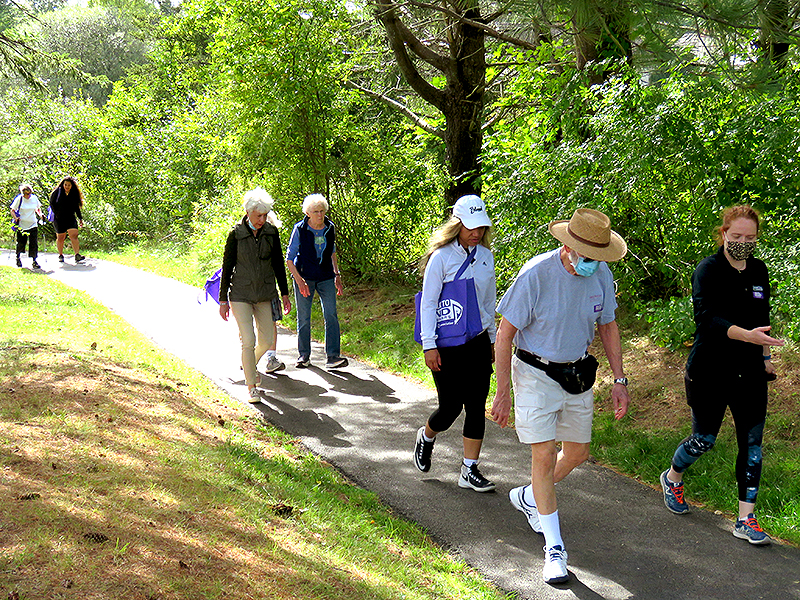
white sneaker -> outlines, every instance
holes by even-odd
[[[514,507],[525,515],[531,528],[537,533],[542,533],[542,528],[540,523],[537,509],[535,505],[530,505],[524,501],[524,489],[529,486],[520,486],[509,491],[509,500]]]
[[[557,545],[549,548],[543,548],[545,555],[543,570],[543,578],[546,583],[551,584],[563,583],[569,580],[569,574],[567,570],[567,553],[561,546]]]
[[[260,403],[262,399],[260,391],[258,387],[253,387],[249,392],[249,403],[254,404]]]
[[[274,354],[268,358],[267,364],[265,369],[266,373],[271,373],[279,371],[285,369],[285,364],[278,359]]]

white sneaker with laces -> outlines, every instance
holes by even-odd
[[[543,548],[545,555],[543,570],[543,578],[546,583],[550,584],[565,583],[569,578],[569,574],[567,568],[567,553],[561,546],[557,545],[549,548]]]
[[[537,533],[542,533],[542,528],[540,523],[537,509],[535,505],[531,505],[525,502],[524,497],[524,491],[527,486],[520,486],[509,491],[509,500],[514,507],[525,515],[531,528]]]

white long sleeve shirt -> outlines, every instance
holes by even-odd
[[[436,312],[443,284],[454,280],[455,276],[467,257],[467,252],[456,240],[451,243],[436,250],[430,257],[425,270],[420,308],[420,326],[423,350],[436,349]],[[478,244],[475,257],[460,278],[474,278],[482,326],[489,334],[491,342],[495,343],[496,333],[495,315],[496,295],[496,283],[493,253],[485,247]]]

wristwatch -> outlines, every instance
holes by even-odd
[[[621,378],[617,378],[614,380],[614,384],[622,384],[622,385],[627,387],[628,385],[628,379],[627,377],[623,377]]]

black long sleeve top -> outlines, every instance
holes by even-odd
[[[761,260],[752,257],[747,259],[746,268],[741,272],[730,265],[721,247],[717,253],[704,259],[697,267],[692,278],[694,317],[696,328],[694,342],[687,363],[687,373],[692,379],[706,377],[755,376],[765,373],[762,346],[729,338],[727,334],[730,327],[735,325],[747,330],[770,324],[769,314],[770,285],[766,266]]]
[[[66,194],[61,187],[57,187],[50,195],[50,206],[56,215],[66,215],[71,218],[72,213],[76,215],[78,220],[82,220],[81,205],[81,201],[80,196],[74,186],[73,187],[70,194]]]

